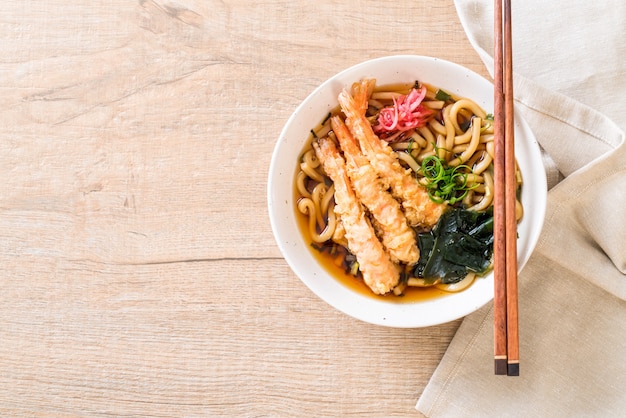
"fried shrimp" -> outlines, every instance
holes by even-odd
[[[328,138],[322,138],[313,146],[325,172],[333,181],[335,185],[335,211],[341,219],[350,251],[356,256],[365,283],[375,294],[385,294],[392,290],[399,282],[399,268],[394,264],[378,239],[372,226],[369,221],[361,204],[356,196],[346,170],[346,164],[333,141]]]
[[[367,106],[367,101],[373,87],[373,80],[363,80],[353,85],[354,98],[345,90],[340,93],[338,98],[343,112],[346,116],[346,125],[359,144],[363,153],[368,159],[385,185],[389,187],[393,196],[400,200],[406,216],[411,226],[430,228],[435,225],[445,209],[445,205],[433,202],[429,197],[427,192],[410,173],[410,170],[403,168],[392,148],[384,141],[377,137],[365,115],[365,110]]]
[[[413,264],[419,260],[419,251],[417,247],[414,229],[410,228],[398,201],[394,199],[381,183],[376,172],[368,160],[362,153],[358,145],[339,116],[333,116],[331,120],[332,129],[337,138],[346,160],[347,172],[357,197],[368,210],[373,219],[373,226],[378,232],[384,246],[388,251],[392,261]]]

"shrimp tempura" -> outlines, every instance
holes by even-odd
[[[361,204],[356,197],[346,170],[346,163],[333,142],[328,138],[323,138],[313,145],[315,150],[325,172],[333,180],[335,187],[335,211],[341,219],[344,228],[349,250],[356,256],[364,281],[375,294],[385,294],[392,290],[399,282],[399,269],[391,260],[389,256],[376,236],[373,228],[369,221]]]
[[[382,185],[378,176],[368,160],[361,152],[358,145],[339,116],[333,116],[331,120],[331,125],[345,157],[347,165],[347,172],[357,196],[360,201],[369,211],[374,220],[373,224],[390,256],[392,261],[413,264],[419,260],[419,251],[416,243],[415,232],[408,224],[400,205]]]

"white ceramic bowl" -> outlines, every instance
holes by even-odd
[[[493,274],[479,279],[466,290],[441,297],[412,303],[401,303],[364,296],[345,286],[321,267],[313,255],[309,243],[305,242],[297,223],[294,199],[294,181],[298,158],[311,129],[337,104],[337,97],[340,91],[362,78],[375,78],[380,85],[420,80],[457,95],[473,99],[489,113],[493,111],[493,85],[477,74],[459,65],[432,57],[403,55],[379,58],[364,62],[342,71],[319,86],[302,102],[287,121],[275,146],[270,166],[268,182],[268,204],[271,224],[276,241],[286,261],[299,278],[319,297],[330,305],[348,315],[369,323],[393,327],[413,328],[436,325],[460,318],[480,308],[493,298]],[[530,129],[517,110],[515,126],[516,155],[524,180],[522,198],[525,214],[518,227],[518,262],[520,271],[531,254],[541,231],[545,212],[547,191],[545,174],[538,145]]]

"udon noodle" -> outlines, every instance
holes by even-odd
[[[493,169],[494,146],[493,117],[471,99],[454,96],[428,84],[415,82],[409,85],[375,86],[370,92],[365,115],[372,126],[380,125],[381,110],[390,109],[417,88],[425,88],[426,92],[421,104],[428,115],[418,126],[397,130],[375,130],[378,137],[390,145],[400,163],[429,193],[431,200],[447,207],[462,207],[471,211],[485,212],[492,210],[494,190]],[[318,126],[314,127],[300,158],[296,179],[297,210],[306,220],[306,228],[313,246],[321,251],[334,252],[339,246],[342,251],[345,270],[359,278],[359,265],[349,251],[340,217],[335,210],[335,188],[333,182],[325,172],[312,145],[322,138],[327,138],[338,144],[336,135],[331,126],[331,117],[338,116],[345,120],[346,116],[339,106],[330,112]],[[436,286],[447,291],[463,290],[473,282],[476,274],[468,273],[465,279],[453,284],[444,284],[411,276],[412,266],[397,262],[402,278],[390,294],[402,295],[408,287]],[[442,195],[439,190],[430,191],[434,183],[437,172],[444,170],[454,176],[454,181],[461,185],[453,194]],[[519,197],[522,180],[518,169],[517,173],[518,197],[516,204],[516,216],[518,221],[523,217],[523,210]],[[432,225],[411,225],[417,233],[431,229]]]

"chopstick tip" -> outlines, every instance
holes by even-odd
[[[507,375],[510,376],[519,376],[519,363],[517,362],[513,362],[515,363],[508,363],[507,368]]]
[[[507,373],[507,362],[506,358],[495,358],[494,362],[495,370],[495,374],[498,375],[506,375]]]

